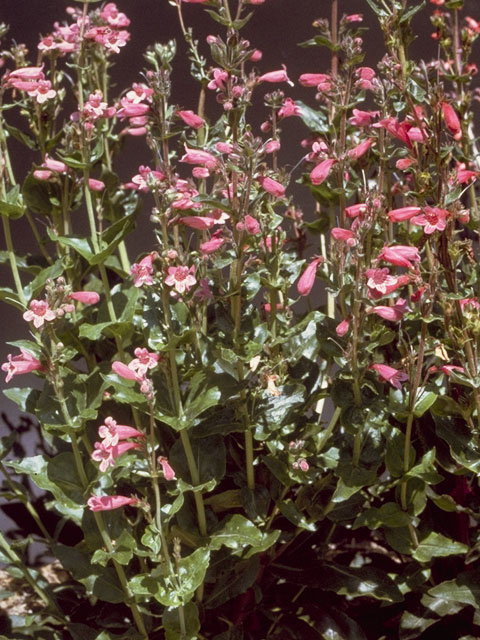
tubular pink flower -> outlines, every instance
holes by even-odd
[[[138,263],[134,263],[131,267],[130,273],[133,277],[135,287],[139,287],[143,285],[153,285],[154,281],[152,276],[153,272],[153,261],[157,255],[156,252],[153,252],[146,256]]]
[[[208,217],[196,216],[189,216],[185,217],[181,217],[178,221],[191,228],[202,230],[208,229],[216,224],[216,220],[212,218]]]
[[[327,82],[330,83],[332,78],[327,74],[319,73],[304,73],[299,78],[299,82],[302,86],[307,87],[317,87],[319,84]]]
[[[363,141],[348,151],[348,156],[352,159],[357,159],[366,153],[374,141],[374,140],[370,138]]]
[[[120,440],[137,437],[138,438],[145,438],[144,434],[131,426],[125,425],[118,425],[116,421],[111,417],[105,418],[104,424],[99,427],[98,432],[99,435],[102,439],[102,444],[106,447],[112,447],[117,445]]]
[[[372,364],[369,368],[376,371],[383,380],[390,383],[394,387],[401,390],[401,383],[408,380],[408,375],[404,372],[384,364]]]
[[[441,106],[445,123],[448,129],[453,136],[454,140],[460,140],[462,136],[461,125],[460,121],[456,112],[450,104],[446,102],[442,102]]]
[[[286,67],[283,63],[282,65],[282,69],[269,72],[262,75],[257,79],[258,82],[279,83],[286,82],[292,86],[294,84],[288,77]]]
[[[92,495],[86,503],[91,511],[103,511],[116,509],[123,506],[130,505],[136,505],[140,502],[138,498],[122,496],[121,495],[105,496],[98,496]]]
[[[345,208],[346,217],[355,218],[367,212],[367,206],[363,203],[359,203]]]
[[[425,207],[423,215],[412,217],[411,222],[416,225],[424,227],[424,232],[426,235],[430,235],[436,231],[443,231],[446,227],[446,218],[450,215],[448,211],[435,207],[429,207]]]
[[[89,178],[88,181],[88,186],[90,190],[98,192],[103,190],[104,188],[105,190],[105,183],[99,180],[91,178]]]
[[[162,471],[166,480],[169,481],[176,479],[175,473],[173,469],[170,465],[166,457],[162,456],[161,455],[158,459],[158,461],[162,467]]]
[[[323,258],[314,258],[307,266],[300,278],[297,284],[297,289],[299,294],[303,296],[308,296],[314,284],[316,275],[317,266],[323,262]]]
[[[12,78],[19,78],[25,80],[34,80],[43,79],[44,76],[43,71],[43,63],[41,67],[24,67],[17,69],[13,71],[8,74],[8,81]]]
[[[138,377],[133,370],[123,363],[119,361],[114,361],[112,364],[112,371],[117,375],[125,379],[138,381]]]
[[[342,337],[348,332],[350,323],[348,319],[345,319],[339,323],[336,327],[336,334],[340,337]]]
[[[149,369],[153,369],[157,366],[160,359],[159,354],[153,352],[149,352],[146,348],[137,347],[134,351],[136,357],[129,363],[128,367],[134,371],[138,375],[144,377]]]
[[[202,150],[196,149],[190,149],[185,144],[185,149],[186,153],[182,157],[180,161],[185,163],[199,165],[204,166],[209,169],[214,169],[218,164],[218,160],[210,152]]]
[[[301,108],[295,103],[293,99],[289,98],[286,98],[281,108],[279,109],[278,114],[279,117],[284,118],[293,116],[297,116],[301,115]]]
[[[13,356],[9,353],[7,356],[8,361],[2,364],[1,369],[7,373],[5,382],[9,382],[13,376],[29,373],[35,370],[41,370],[44,368],[40,361],[36,359],[33,355],[24,349],[20,348],[21,355]]]
[[[416,215],[422,211],[422,207],[412,206],[408,206],[389,211],[388,214],[389,220],[392,222],[399,222],[409,220]]]
[[[368,269],[365,274],[367,278],[367,286],[369,290],[369,297],[377,299],[391,293],[398,288],[409,283],[410,279],[408,275],[404,275],[396,277],[389,274],[389,269],[385,267],[378,269]]]
[[[76,292],[71,292],[68,296],[68,298],[81,302],[84,304],[95,304],[99,302],[100,298],[99,294],[97,292],[89,291],[80,291]]]
[[[403,298],[399,298],[394,306],[385,306],[379,305],[374,307],[370,307],[367,311],[368,314],[375,314],[384,319],[393,322],[398,322],[402,319],[404,314],[406,310],[407,301]]]
[[[384,245],[384,247],[378,256],[378,260],[382,259],[394,265],[406,267],[412,269],[413,267],[412,261],[415,262],[420,262],[420,256],[417,248],[412,246],[399,245],[395,245],[390,247]]]
[[[284,197],[285,193],[285,188],[282,184],[275,180],[269,177],[263,177],[259,179],[264,190],[276,197],[280,198]]]
[[[357,243],[354,233],[350,230],[338,227],[333,227],[330,232],[332,237],[339,242],[344,242],[350,246],[355,246]]]
[[[310,179],[313,185],[319,185],[323,183],[330,173],[332,166],[336,163],[335,159],[328,158],[317,165],[310,173]]]
[[[218,230],[208,241],[204,242],[200,245],[200,250],[202,253],[207,255],[213,253],[219,249],[225,242],[225,238],[221,237],[222,230]]]
[[[101,472],[106,472],[109,467],[114,467],[116,458],[122,455],[128,450],[141,448],[141,444],[127,441],[125,442],[120,442],[116,445],[112,446],[106,446],[104,442],[95,442],[94,445],[95,450],[92,453],[92,459],[100,463],[99,467]]]
[[[177,292],[181,294],[188,292],[191,287],[197,282],[194,276],[195,269],[193,265],[190,269],[185,266],[180,266],[176,267],[168,267],[168,274],[165,280],[166,285],[174,287]]]
[[[378,117],[380,113],[379,111],[363,111],[355,108],[352,110],[353,116],[348,120],[352,125],[362,127],[368,126],[372,124],[372,120]]]
[[[178,110],[177,115],[188,125],[195,129],[200,129],[205,123],[204,119],[195,113],[191,110]]]

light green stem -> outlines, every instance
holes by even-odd
[[[27,305],[17,265],[12,241],[9,218],[5,216],[2,216],[2,220],[8,255],[11,269],[17,293],[21,303],[26,307]]]

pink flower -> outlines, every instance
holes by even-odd
[[[171,466],[170,465],[166,457],[162,456],[158,457],[158,462],[161,464],[163,473],[166,480],[169,481],[176,479],[175,473]]]
[[[355,218],[367,212],[367,206],[363,203],[359,203],[345,208],[345,214],[348,216],[346,217]]]
[[[224,70],[217,68],[212,69],[213,76],[212,80],[208,83],[207,88],[214,90],[218,89],[223,90],[225,89],[225,82],[228,78],[228,73]]]
[[[369,296],[372,298],[378,298],[389,294],[401,286],[408,284],[410,280],[409,276],[403,276],[395,277],[389,274],[389,269],[385,267],[386,268],[369,269],[366,271],[367,281],[367,286],[369,290]]]
[[[368,368],[375,370],[383,380],[390,383],[394,387],[401,390],[401,383],[407,381],[408,377],[406,373],[384,364],[373,364]]]
[[[363,15],[361,14],[350,14],[345,17],[346,21],[350,23],[355,22],[362,22],[363,20]]]
[[[118,376],[128,380],[132,380],[139,381],[138,377],[134,371],[125,364],[120,361],[114,361],[112,364],[112,371]]]
[[[310,179],[313,185],[319,185],[323,183],[330,173],[331,169],[333,165],[336,161],[329,158],[319,163],[310,173]]]
[[[68,296],[68,298],[81,302],[84,304],[95,304],[99,302],[100,298],[99,294],[97,292],[89,291],[80,291],[76,292],[71,292]]]
[[[101,472],[106,472],[109,467],[115,467],[115,459],[129,450],[141,448],[142,444],[131,442],[120,442],[114,446],[105,446],[104,442],[95,442],[94,445],[95,450],[92,453],[92,459],[100,463],[99,467]]]
[[[460,140],[462,136],[461,125],[460,121],[456,112],[452,106],[448,103],[442,101],[441,106],[445,123],[448,129],[453,136],[454,140]]]
[[[127,366],[134,371],[139,377],[144,377],[149,369],[155,368],[158,364],[160,357],[157,353],[150,352],[145,348],[137,347],[134,351],[135,357]]]
[[[208,229],[216,224],[216,220],[212,218],[208,217],[196,216],[180,217],[178,221],[191,228],[202,230]]]
[[[408,220],[422,211],[422,207],[412,206],[408,206],[389,211],[388,216],[391,222],[399,222]]]
[[[399,298],[394,306],[383,306],[379,305],[374,307],[370,307],[367,311],[368,314],[375,314],[386,320],[393,322],[398,322],[402,319],[404,314],[406,310],[407,301],[403,298]]]
[[[354,233],[350,230],[338,227],[331,228],[331,236],[339,242],[344,242],[350,246],[355,246],[357,243]]]
[[[218,164],[217,159],[210,152],[198,149],[189,149],[185,144],[185,149],[186,153],[182,157],[180,161],[185,163],[199,165],[204,166],[209,169],[214,169]]]
[[[107,21],[109,25],[116,28],[127,27],[130,25],[130,21],[124,13],[118,11],[116,4],[112,2],[108,2],[103,8],[100,14],[103,20]]]
[[[258,82],[279,83],[286,82],[292,86],[293,86],[293,82],[291,82],[287,75],[286,66],[282,63],[282,69],[269,72],[262,75],[258,78]]]
[[[36,84],[36,86],[30,90],[28,90],[28,95],[36,98],[36,100],[39,104],[43,104],[45,102],[49,99],[53,99],[57,93],[51,86],[51,82],[46,80],[39,80]]]
[[[298,293],[302,296],[308,296],[314,284],[316,275],[317,266],[323,262],[323,258],[318,257],[313,259],[307,266],[303,273],[299,279],[297,286]]]
[[[38,329],[42,327],[45,321],[52,321],[56,319],[56,314],[49,306],[47,301],[32,300],[29,306],[29,310],[23,314],[23,319],[29,322],[33,321],[34,326]]]
[[[104,423],[104,424],[99,427],[98,432],[99,435],[102,439],[102,444],[107,448],[115,446],[118,444],[119,440],[135,437],[140,438],[145,438],[145,435],[136,429],[126,425],[118,425],[116,421],[111,417],[106,417]]]
[[[203,242],[200,246],[200,251],[204,254],[210,254],[216,251],[224,244],[225,240],[223,237],[221,237],[222,230],[218,230],[211,238],[210,240]]]
[[[352,112],[353,116],[349,118],[349,122],[353,125],[362,127],[367,126],[371,124],[373,119],[378,117],[380,112],[378,111],[364,111],[354,108]]]
[[[6,380],[7,384],[11,380],[13,376],[29,373],[35,370],[42,370],[43,366],[40,361],[36,359],[33,355],[24,349],[20,348],[21,355],[13,356],[9,353],[7,356],[8,361],[2,364],[2,370],[7,373]]]
[[[261,229],[259,222],[252,216],[247,214],[243,221],[237,223],[236,228],[241,231],[244,230],[250,235],[256,235],[260,233]]]
[[[320,84],[325,83],[331,83],[331,78],[328,74],[318,73],[304,73],[299,78],[299,82],[302,86],[307,87],[316,87]]]
[[[112,510],[127,505],[137,505],[139,502],[138,498],[117,495],[109,496],[98,496],[92,495],[86,503],[91,511],[101,511]]]
[[[283,118],[288,117],[301,115],[301,108],[295,103],[293,99],[289,98],[286,98],[282,106],[278,112],[279,117]]]
[[[397,159],[396,165],[395,165],[397,169],[402,170],[406,170],[412,165],[416,163],[416,161],[412,158],[402,158],[398,160]]]
[[[217,142],[215,146],[216,150],[220,153],[230,154],[233,150],[233,146],[231,143],[223,142]]]
[[[466,164],[464,163],[458,163],[456,169],[456,179],[460,184],[464,184],[472,180],[476,178],[479,172],[467,169]]]
[[[272,153],[277,152],[280,148],[280,142],[277,140],[269,140],[265,145],[265,152],[268,153]]]
[[[131,266],[130,273],[133,277],[135,287],[140,287],[144,284],[149,286],[154,284],[152,275],[154,271],[153,266],[153,261],[157,256],[156,252],[152,252],[143,258],[139,263],[135,263]]]
[[[43,63],[41,67],[24,67],[17,69],[13,71],[8,74],[8,80],[18,78],[25,80],[38,80],[44,78],[43,69]]]
[[[433,366],[429,367],[428,372],[431,373],[436,373],[440,371],[446,375],[448,376],[450,375],[452,371],[458,371],[462,373],[465,373],[465,369],[463,367],[455,365],[443,365],[439,367],[435,366]]]
[[[348,156],[353,159],[357,159],[366,153],[374,141],[370,138],[363,141],[348,151]]]
[[[168,275],[165,280],[165,284],[169,286],[173,286],[178,293],[182,294],[189,291],[190,288],[195,285],[197,281],[194,276],[195,269],[193,265],[190,269],[185,266],[180,266],[176,267],[168,267]]]
[[[269,177],[259,177],[258,179],[261,183],[263,189],[272,195],[278,198],[284,197],[285,193],[285,188],[282,184],[275,180]]]
[[[356,83],[359,88],[368,90],[372,90],[375,88],[373,82],[375,78],[375,72],[372,68],[368,67],[358,67],[355,72],[358,78],[359,78]]]
[[[449,215],[448,211],[435,207],[430,207],[426,206],[424,210],[424,214],[419,216],[412,217],[411,222],[416,225],[423,226],[425,235],[430,235],[436,231],[443,231],[446,227],[446,219]]]
[[[416,247],[401,245],[395,245],[391,247],[385,246],[384,247],[378,256],[378,260],[382,259],[394,265],[407,267],[413,269],[413,265],[411,261],[418,262],[420,261],[420,256],[417,248]]]
[[[99,180],[91,178],[89,178],[88,181],[88,186],[90,190],[98,192],[103,190],[104,188],[105,190],[105,183]]]
[[[203,118],[196,114],[191,110],[178,110],[177,115],[188,125],[195,129],[199,129],[203,126],[205,122]]]
[[[350,323],[348,319],[345,319],[339,323],[336,327],[336,334],[340,337],[342,337],[348,332]]]

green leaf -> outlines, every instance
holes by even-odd
[[[246,546],[251,546],[254,553],[263,551],[271,546],[276,540],[280,532],[264,533],[249,520],[240,514],[235,514],[224,520],[211,537],[210,547],[212,550],[219,549],[224,546],[241,553],[244,551]]]
[[[220,435],[213,435],[203,438],[196,438],[191,440],[191,447],[193,456],[197,464],[200,484],[206,483],[212,480],[219,481],[224,477],[226,469],[226,452],[224,440]],[[191,484],[191,477],[188,463],[184,448],[181,439],[178,439],[170,450],[169,456],[169,460],[178,477]]]
[[[4,395],[12,401],[17,404],[21,411],[27,413],[34,413],[35,409],[40,394],[39,390],[28,387],[26,388],[11,388],[3,390]]]
[[[420,542],[418,547],[413,551],[412,556],[420,562],[428,562],[435,557],[444,557],[454,555],[465,554],[468,550],[468,546],[450,539],[439,533],[432,532]]]
[[[187,397],[185,403],[184,410],[188,421],[192,422],[195,418],[208,409],[216,405],[221,396],[221,392],[214,382],[208,378],[205,374],[200,372],[195,374],[190,383]]]
[[[328,123],[325,114],[320,111],[317,111],[306,105],[301,101],[295,101],[296,106],[300,108],[300,117],[308,128],[314,132],[325,133],[328,131]]]
[[[471,571],[466,571],[460,574],[453,580],[443,582],[435,586],[428,590],[429,595],[437,598],[441,598],[449,602],[457,603],[461,603],[472,606],[476,609],[480,609],[480,579],[478,569]]]
[[[210,558],[210,551],[206,548],[199,548],[187,557],[180,560],[177,567],[177,578],[181,586],[177,586],[177,582],[172,583],[170,577],[162,575],[163,568],[155,569],[149,574],[140,574],[129,580],[129,588],[137,595],[151,596],[165,606],[174,607],[187,604],[192,598],[195,591],[203,582]]]
[[[296,526],[300,528],[304,529],[308,531],[316,531],[317,528],[314,522],[309,522],[305,516],[296,506],[290,499],[285,500],[277,502],[277,507],[284,517],[285,517]]]
[[[434,447],[424,455],[417,465],[411,468],[405,476],[407,478],[417,477],[429,484],[436,484],[440,482],[444,479],[441,475],[436,472],[435,462],[436,456],[436,449]]]
[[[60,561],[65,570],[71,573],[73,577],[84,585],[88,593],[97,597],[101,600],[114,604],[123,603],[125,600],[125,595],[118,581],[117,574],[113,568],[103,568],[97,565],[92,565],[90,561],[91,557],[89,553],[85,553],[77,548],[67,546],[59,544],[55,544],[52,548],[55,555]]]
[[[449,445],[450,453],[453,459],[458,463],[476,474],[480,474],[480,450],[473,440],[470,430],[463,419],[458,416],[442,416],[434,415],[435,426],[437,435]]]
[[[23,201],[23,197],[20,193],[20,189],[19,185],[15,185],[6,193],[6,199],[0,202],[0,215],[13,219],[17,219],[23,216],[25,209]]]
[[[381,526],[394,527],[404,527],[411,523],[411,519],[408,514],[403,511],[397,503],[389,502],[383,505],[379,508],[372,508],[368,509],[357,517],[352,528],[355,529],[365,526],[373,530],[377,529]]]
[[[233,564],[229,553],[223,559],[223,561],[217,561],[215,568],[215,577],[213,590],[206,597],[204,606],[208,609],[214,609],[220,606],[239,595],[244,593],[254,584],[258,577],[259,573],[260,563],[258,554],[246,560],[242,560]],[[210,578],[207,574],[207,582]]]
[[[415,402],[414,413],[415,417],[421,417],[435,402],[437,398],[437,394],[431,391],[425,391],[422,387],[418,391],[418,395]]]
[[[365,566],[358,568],[329,564],[322,565],[320,588],[342,595],[346,595],[352,598],[366,596],[371,597],[388,602],[401,602],[403,597],[397,586],[387,573],[373,567]]]
[[[53,183],[46,181],[39,181],[31,173],[27,175],[22,187],[23,200],[27,207],[35,213],[49,215],[56,207],[52,202],[61,201],[61,194],[58,186]]]
[[[171,607],[166,608],[163,614],[162,620],[165,631],[165,640],[195,640],[200,629],[200,624],[198,610],[197,606],[192,602],[188,602],[183,608],[182,614],[185,624],[185,633],[183,633],[180,625],[179,608]]]
[[[413,5],[410,9],[406,10],[400,18],[399,24],[408,24],[411,20],[413,16],[424,8],[427,0],[423,0],[420,4]]]

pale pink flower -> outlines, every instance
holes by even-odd
[[[51,82],[47,80],[39,80],[36,84],[35,88],[28,91],[28,95],[36,98],[36,101],[40,104],[42,104],[48,100],[52,99],[56,96],[57,92],[51,87]]]
[[[319,185],[323,183],[330,173],[333,165],[336,163],[335,159],[328,158],[317,164],[315,168],[310,172],[310,179],[313,185]]]
[[[262,185],[263,189],[272,195],[278,198],[284,197],[285,193],[285,187],[279,182],[269,177],[259,177],[258,179]]]
[[[213,77],[208,84],[207,88],[214,90],[218,89],[223,90],[225,89],[225,82],[228,78],[228,73],[223,70],[215,67],[212,71]]]
[[[199,167],[197,166],[192,168],[192,175],[194,178],[201,179],[205,179],[209,177],[210,175],[210,170],[205,167]]]
[[[125,364],[120,361],[114,361],[112,364],[112,371],[118,376],[128,380],[134,380],[138,382],[141,381],[134,371]]]
[[[407,267],[408,268],[413,268],[412,262],[420,262],[420,256],[417,248],[412,246],[399,245],[395,245],[390,247],[384,246],[377,259],[380,260],[382,259],[394,265]]]
[[[20,348],[21,355],[12,356],[10,353],[7,356],[8,361],[2,364],[1,369],[7,373],[5,382],[9,382],[14,376],[26,374],[36,370],[41,370],[44,368],[40,361],[37,359],[30,353],[24,349]]]
[[[220,153],[230,154],[233,150],[233,146],[231,143],[225,142],[217,142],[215,146],[216,150]]]
[[[399,222],[409,220],[414,216],[421,212],[423,208],[416,206],[408,206],[389,211],[387,214],[391,222]]]
[[[174,287],[177,292],[181,294],[188,292],[191,287],[195,285],[197,281],[194,276],[195,270],[193,264],[190,270],[187,266],[169,267],[168,270],[168,275],[165,280],[165,284]]]
[[[467,306],[466,312],[467,311],[471,311],[472,309],[476,310],[480,310],[480,304],[477,298],[473,297],[474,298],[464,298],[458,301],[462,310],[463,312]]]
[[[149,286],[154,284],[153,278],[152,276],[154,271],[153,266],[153,261],[157,256],[156,252],[152,252],[143,258],[139,263],[135,263],[131,266],[130,273],[133,277],[135,287],[140,287],[145,284]]]
[[[478,173],[479,172],[467,169],[466,164],[464,163],[458,163],[456,167],[456,179],[459,184],[464,184],[473,180],[477,177]]]
[[[317,257],[312,260],[307,266],[303,273],[300,277],[297,286],[298,293],[303,296],[308,296],[314,284],[316,276],[317,266],[323,262],[323,258]]]
[[[101,18],[107,22],[111,26],[117,28],[123,27],[127,27],[130,25],[130,21],[125,14],[119,11],[115,3],[109,1],[103,8],[100,14]]]
[[[373,90],[375,87],[373,81],[375,78],[375,72],[372,68],[368,67],[357,67],[355,73],[358,78],[357,83],[356,83],[359,88],[367,90]]]
[[[106,417],[104,423],[104,424],[99,427],[98,432],[99,435],[102,439],[102,443],[106,448],[115,446],[122,440],[135,437],[140,438],[145,438],[145,435],[136,429],[127,425],[118,425],[116,421],[111,417]]]
[[[88,186],[90,190],[97,192],[101,191],[106,188],[105,187],[105,183],[103,181],[92,178],[88,178]]]
[[[202,253],[207,255],[213,253],[219,249],[225,242],[225,238],[221,237],[222,232],[223,231],[219,229],[208,241],[203,242],[200,246],[200,250]]]
[[[348,216],[346,217],[355,218],[366,213],[367,209],[367,208],[366,204],[362,203],[357,203],[359,204],[352,205],[345,208],[345,214]]]
[[[350,230],[338,227],[333,227],[330,232],[332,237],[339,242],[345,242],[349,246],[353,247],[358,243],[353,232]]]
[[[400,158],[402,159],[397,160],[395,165],[397,169],[402,170],[407,170],[411,166],[417,162],[412,158]]]
[[[368,269],[366,272],[367,282],[367,286],[369,290],[369,297],[374,298],[379,298],[389,294],[398,288],[409,283],[410,278],[404,275],[396,277],[389,274],[389,268],[382,268]]]
[[[109,496],[97,496],[93,495],[88,499],[87,504],[90,510],[95,512],[100,511],[112,510],[127,505],[136,505],[140,502],[138,498],[117,495]]]
[[[281,108],[279,109],[278,114],[279,117],[284,118],[293,116],[297,116],[301,115],[301,108],[296,104],[294,100],[290,98],[286,98]]]
[[[212,218],[208,217],[200,216],[188,216],[179,218],[179,222],[180,222],[191,228],[202,230],[208,229],[216,224],[216,220]]]
[[[158,461],[162,467],[162,471],[166,480],[169,481],[176,479],[175,472],[169,463],[166,457],[162,456],[158,457]]]
[[[94,445],[95,450],[92,453],[92,459],[100,463],[99,467],[101,472],[106,472],[109,467],[114,467],[116,458],[122,455],[128,450],[141,448],[141,444],[127,441],[125,442],[120,442],[114,446],[107,446],[102,442],[95,442]]]
[[[23,67],[15,70],[9,73],[7,78],[9,82],[11,79],[34,80],[44,79],[43,67],[44,67],[43,63],[41,67]]]
[[[299,82],[302,86],[307,87],[316,87],[320,84],[325,83],[331,83],[331,78],[328,74],[318,73],[303,73],[299,78]]]
[[[185,163],[199,165],[204,166],[209,169],[214,169],[218,164],[218,160],[210,152],[198,149],[189,149],[185,144],[185,149],[186,153],[182,157],[180,161]]]
[[[45,321],[52,321],[56,319],[56,314],[49,306],[48,301],[32,300],[29,306],[29,310],[23,314],[23,319],[29,322],[33,321],[34,326],[38,329],[43,327]]]
[[[361,14],[351,14],[346,16],[345,15],[345,20],[350,23],[355,22],[362,22],[363,20],[363,15]]]
[[[153,95],[153,90],[145,85],[138,83],[133,83],[131,90],[127,92],[126,96],[127,100],[131,103],[139,103],[149,98]]]
[[[269,140],[265,145],[265,152],[268,153],[272,153],[277,152],[280,148],[280,142],[277,140]]]
[[[458,371],[461,373],[465,373],[465,369],[463,367],[455,365],[450,365],[446,364],[439,367],[435,366],[433,366],[429,367],[428,372],[431,373],[436,373],[441,371],[443,373],[448,376],[453,372]]]
[[[135,358],[127,366],[134,371],[139,376],[143,378],[149,369],[155,368],[158,364],[160,357],[156,352],[150,352],[145,348],[137,347],[134,351]]]
[[[443,231],[446,227],[446,218],[450,215],[448,211],[435,207],[430,207],[426,206],[423,211],[423,215],[412,217],[411,220],[412,224],[424,227],[424,232],[426,235],[430,235],[437,231]]]
[[[379,111],[363,111],[355,108],[352,110],[353,116],[349,118],[349,121],[352,125],[362,127],[368,126],[372,124],[372,120],[378,117],[380,113]]]
[[[380,305],[367,309],[367,314],[375,314],[384,319],[393,322],[399,322],[402,318],[407,309],[406,308],[407,302],[404,298],[399,298],[396,302],[394,306],[384,306]]]
[[[99,302],[100,298],[99,293],[92,291],[79,291],[77,292],[71,292],[68,296],[68,298],[81,302],[84,304],[95,304]]]
[[[373,364],[368,368],[375,370],[383,380],[390,383],[394,387],[401,390],[401,383],[402,383],[408,380],[408,375],[404,372],[384,364]]]
[[[353,159],[357,159],[366,153],[374,141],[374,140],[370,138],[363,141],[348,151],[348,156]]]
[[[255,49],[251,55],[250,57],[250,61],[253,62],[257,62],[261,60],[263,56],[262,51],[258,49]]]
[[[259,222],[255,218],[250,215],[246,215],[243,221],[237,223],[236,228],[241,231],[245,230],[249,235],[256,235],[261,232],[261,228]]]
[[[177,115],[188,125],[195,129],[200,129],[205,123],[204,119],[195,113],[191,110],[178,110]]]
[[[282,69],[269,72],[262,75],[258,77],[258,82],[279,83],[286,82],[292,86],[293,86],[293,82],[288,78],[286,67],[283,63],[282,65]]]

